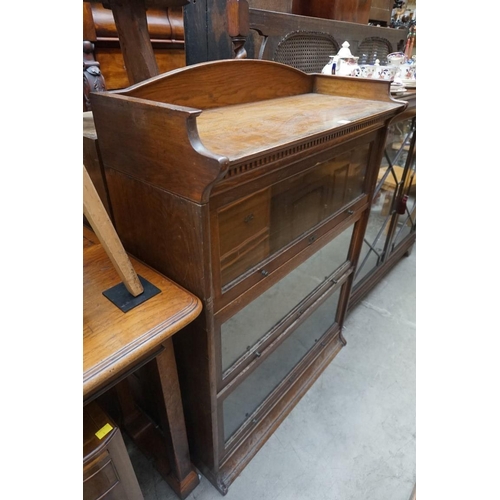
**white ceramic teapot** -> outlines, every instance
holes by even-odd
[[[360,58],[353,56],[349,48],[350,44],[345,40],[341,48],[335,56],[331,56],[329,61],[322,70],[322,74],[334,74],[344,76],[352,76],[358,67],[357,61]]]

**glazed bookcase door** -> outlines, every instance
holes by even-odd
[[[317,293],[326,286],[336,283],[350,266],[348,259],[354,225],[351,225],[326,245],[226,321],[220,325],[221,343],[221,358],[223,377],[227,371],[239,370],[238,365],[245,366],[251,358],[259,357],[268,344],[287,327],[288,323],[292,323]]]
[[[337,314],[342,288],[347,278],[347,274],[336,286],[332,287],[319,297],[298,322],[298,326],[291,326],[289,333],[285,332],[284,339],[262,362],[232,390],[223,394],[221,398],[222,420],[222,434],[224,443],[221,448],[227,448],[248,436],[252,429],[294,381],[308,363],[308,358],[314,358],[330,336],[336,333],[334,329],[337,324]]]
[[[416,231],[416,156],[414,153],[411,163],[401,184],[401,192],[399,204],[396,211],[396,217],[390,251],[394,252],[412,233]]]
[[[354,289],[363,282],[367,281],[374,272],[385,264],[388,260],[416,231],[416,116],[402,121],[394,123],[390,126],[383,159],[381,163],[360,258],[354,280]]]
[[[347,151],[297,174],[256,192],[249,196],[223,206],[217,209],[218,245],[220,260],[214,264],[220,268],[220,282],[223,293],[238,283],[261,265],[303,238],[305,234],[336,216],[339,222],[343,217],[338,217],[352,204],[360,201],[365,193],[366,168],[371,150],[371,143]]]

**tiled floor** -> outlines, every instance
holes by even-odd
[[[416,414],[416,246],[409,257],[403,259],[350,314],[346,322],[344,336],[348,342],[299,403],[230,487],[226,500],[409,500],[416,482]],[[145,458],[129,444],[133,463],[146,500],[173,500],[177,497]],[[222,495],[202,476],[200,485],[189,495],[188,500],[222,500]]]

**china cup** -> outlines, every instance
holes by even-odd
[[[361,66],[356,66],[349,75],[350,76],[362,78],[371,78],[374,72],[376,67],[372,65],[359,65]]]
[[[397,72],[398,68],[394,66],[379,66],[375,71],[372,76],[372,78],[376,79],[387,80],[394,80],[394,78]]]
[[[394,52],[387,55],[387,60],[390,66],[391,65],[398,65],[402,64],[406,61],[406,57],[404,53],[402,52]]]
[[[375,72],[376,66],[372,65],[364,64],[366,65],[361,65],[359,66],[360,70],[360,77],[365,78],[371,78]]]
[[[416,64],[411,64],[405,63],[400,66],[400,76],[402,80],[416,80]]]

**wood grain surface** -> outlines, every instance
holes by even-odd
[[[348,124],[362,125],[368,121],[379,121],[378,126],[402,110],[408,103],[390,97],[390,82],[323,75],[309,75],[289,66],[269,61],[249,60],[242,59],[203,63],[180,69],[152,78],[121,91],[92,93],[91,98],[94,119],[105,169],[112,169],[145,181],[198,203],[206,203],[214,183],[223,178],[230,163],[301,140],[340,129]],[[363,132],[360,126],[353,131],[352,137]],[[180,168],[180,157],[185,167]]]
[[[112,262],[117,272],[129,293],[135,297],[144,292],[144,289],[116,232],[85,167],[83,164],[83,168],[84,214],[98,237],[109,258]]]
[[[92,93],[92,107],[117,230],[127,250],[203,299],[204,312],[173,339],[193,461],[222,495],[344,344],[341,333],[354,269],[361,250],[373,190],[390,120],[404,110],[408,103],[391,98],[389,82],[305,73],[282,64],[255,60],[227,60],[190,66],[147,80],[121,91]],[[269,289],[349,226],[354,227],[346,262],[351,275],[345,274],[337,313],[325,335],[326,343],[317,342],[288,378],[283,378],[277,390],[269,395],[228,441],[224,440],[224,403],[235,388],[260,368],[289,334],[275,338],[244,367],[241,363],[229,382],[220,375],[221,337],[220,324]],[[222,289],[221,268],[249,242],[261,250],[270,224],[258,210],[265,210],[264,191],[281,183],[293,221],[292,244],[281,246],[261,266],[257,265]],[[319,218],[329,194],[317,172],[330,161],[355,168],[351,179],[349,167],[345,169],[346,181],[356,193],[354,198],[343,200],[331,217]],[[287,315],[291,332],[319,308],[318,300],[295,302],[300,319]],[[305,219],[302,209],[311,198],[315,204],[308,203],[311,218]],[[328,174],[332,190],[337,169]],[[325,289],[319,288],[313,293],[322,294]],[[360,160],[358,151],[366,152]]]
[[[160,348],[162,343],[198,316],[202,307],[199,299],[149,267],[131,257],[131,261],[138,274],[159,288],[162,292],[126,313],[124,313],[101,293],[121,282],[104,249],[93,232],[84,226],[83,247],[84,260],[83,273],[84,296],[83,307],[83,395],[85,399],[132,368],[135,364]]]
[[[279,147],[310,136],[343,127],[348,123],[370,118],[379,113],[391,111],[399,106],[393,102],[371,101],[346,97],[312,93],[214,109],[206,110],[197,118],[199,136],[205,147],[214,153],[227,155],[231,161],[275,147]],[[219,140],[223,129],[224,141]]]

